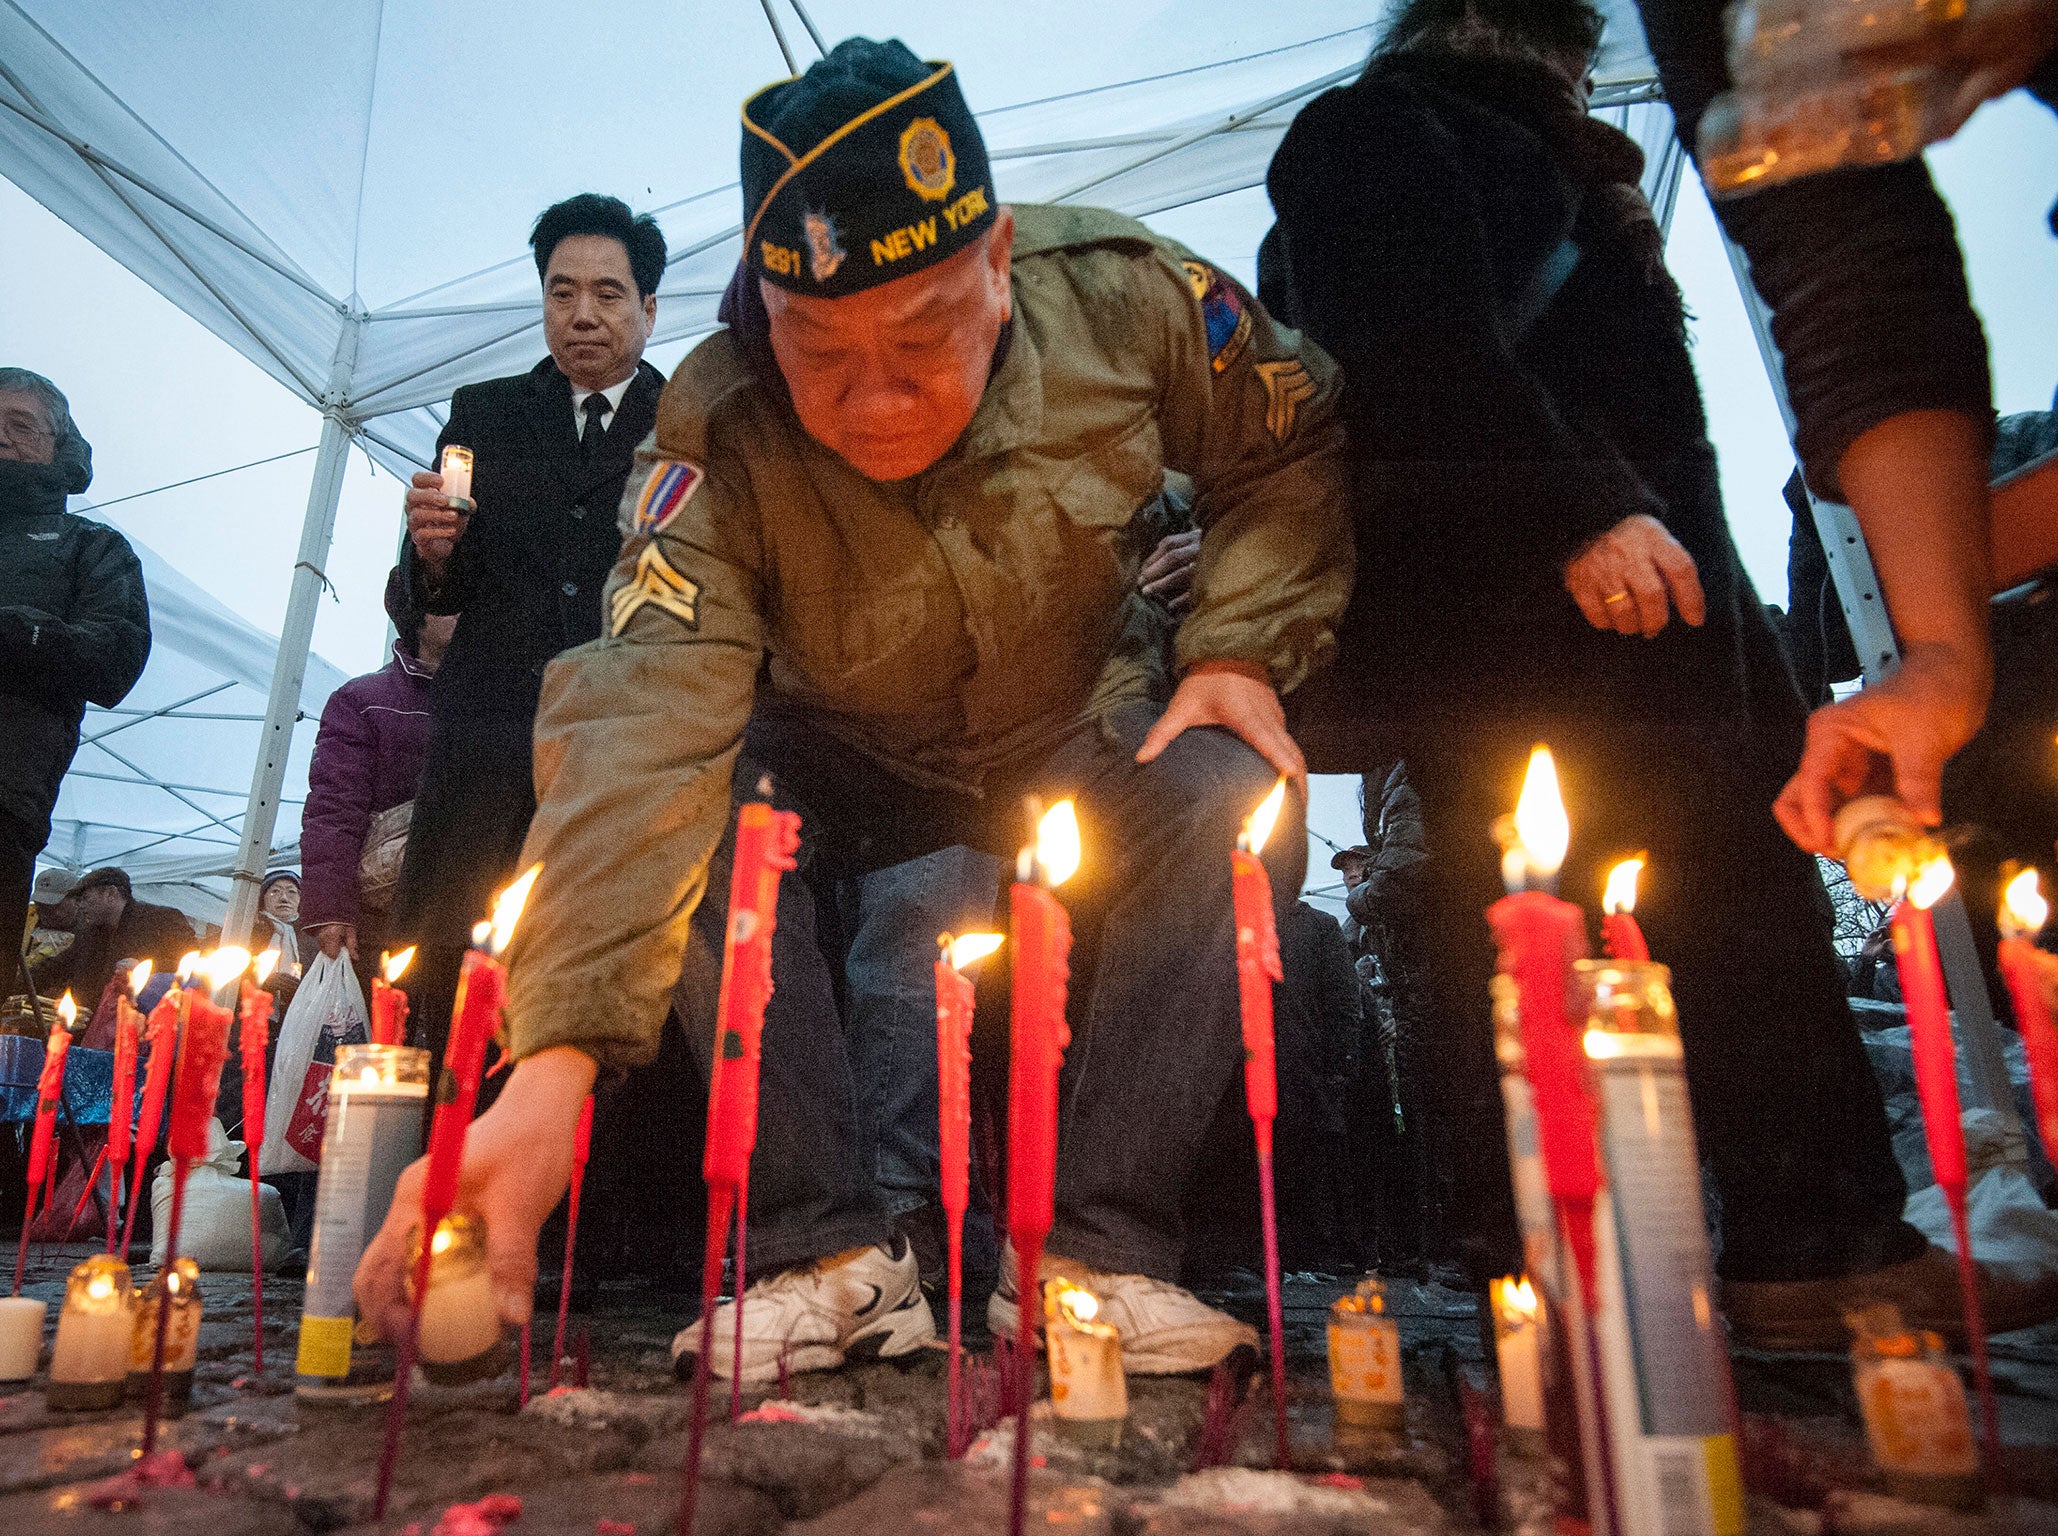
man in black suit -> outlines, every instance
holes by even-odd
[[[663,377],[641,358],[653,326],[667,247],[655,220],[611,197],[584,193],[545,210],[530,237],[543,290],[543,329],[549,355],[528,372],[458,389],[438,444],[471,448],[476,462],[470,502],[446,496],[440,473],[416,473],[405,501],[411,542],[404,561],[412,598],[422,612],[460,616],[433,688],[431,734],[394,907],[395,948],[413,941],[422,947],[407,979],[420,1028],[439,1055],[446,1036],[457,972],[471,928],[511,877],[533,810],[531,732],[543,669],[559,651],[599,638],[602,586],[620,550],[617,513],[634,450],[654,426]]]

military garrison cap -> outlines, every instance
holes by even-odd
[[[843,297],[927,268],[973,243],[997,216],[989,167],[981,135],[948,63],[921,62],[902,42],[851,38],[840,43],[799,77],[768,86],[744,102],[741,162],[746,267],[781,288],[822,297]]]

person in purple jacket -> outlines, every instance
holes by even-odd
[[[429,735],[429,687],[457,621],[454,615],[422,615],[411,610],[398,569],[387,581],[384,605],[398,632],[391,659],[380,670],[350,680],[332,694],[323,713],[312,758],[301,832],[302,874],[301,921],[328,957],[347,950],[365,986],[382,942],[394,884],[390,878],[367,889],[363,873],[366,863],[386,865],[397,875],[399,848],[393,845],[384,860],[367,858],[367,841],[377,829],[382,844],[405,834],[389,813],[413,800]]]

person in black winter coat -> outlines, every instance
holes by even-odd
[[[665,243],[653,219],[635,219],[617,199],[584,195],[545,211],[532,237],[545,300],[544,336],[551,353],[527,373],[459,388],[437,446],[462,445],[476,457],[469,514],[453,514],[438,474],[417,474],[407,502],[412,537],[403,562],[412,606],[421,613],[458,615],[457,627],[430,690],[432,723],[390,924],[392,946],[421,946],[406,980],[419,1030],[440,1049],[461,957],[473,924],[488,914],[494,893],[520,872],[514,866],[534,811],[531,736],[544,667],[560,652],[600,637],[602,588],[621,548],[617,514],[635,447],[654,427],[663,377],[641,357],[654,321]]]
[[[123,536],[105,525],[66,512],[67,496],[85,492],[92,479],[90,446],[73,423],[65,396],[48,380],[23,368],[0,368],[0,741],[6,744],[0,759],[0,993],[13,991],[35,859],[48,841],[52,808],[75,753],[86,703],[112,708],[126,696],[143,671],[151,643],[147,597],[139,563]]]
[[[1651,866],[1638,910],[1655,954],[1672,965],[1700,1140],[1720,1199],[1720,1273],[1733,1328],[1755,1344],[1841,1347],[1844,1307],[1861,1285],[1891,1296],[1933,1328],[1957,1316],[1949,1261],[1898,1218],[1905,1195],[1880,1096],[1843,998],[1820,879],[1774,823],[1771,806],[1799,758],[1805,711],[1729,536],[1677,288],[1663,265],[1663,240],[1638,187],[1643,158],[1632,140],[1586,115],[1584,81],[1602,18],[1581,0],[1413,0],[1399,11],[1362,78],[1309,104],[1281,143],[1267,183],[1278,215],[1260,282],[1344,368],[1362,567],[1335,668],[1301,705],[1313,766],[1352,767],[1403,755],[1424,810],[1423,906],[1433,1018],[1447,1218],[1480,1274],[1507,1273],[1517,1256],[1486,987],[1495,959],[1482,911],[1501,892],[1491,822],[1514,806],[1528,748],[1543,739],[1556,751],[1575,838],[1562,889],[1591,906],[1613,856],[1648,848]]]

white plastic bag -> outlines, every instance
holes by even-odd
[[[188,1174],[179,1233],[179,1255],[193,1258],[205,1273],[251,1271],[250,1237],[250,1183],[237,1174],[246,1145],[228,1138],[218,1119],[209,1121],[209,1155],[193,1164]],[[276,1268],[290,1254],[292,1243],[280,1193],[267,1185],[259,1187],[261,1244],[266,1268]],[[173,1177],[173,1164],[166,1159],[152,1182],[152,1266],[161,1267],[165,1261]]]
[[[264,1175],[311,1171],[318,1165],[293,1147],[287,1137],[304,1098],[317,1091],[326,1095],[327,1072],[322,1070],[319,1083],[310,1085],[310,1069],[325,1033],[332,1043],[345,1040],[353,1028],[367,1025],[368,1017],[363,997],[345,950],[333,957],[317,952],[291,1001],[281,1026],[267,1091],[264,1140],[260,1150],[260,1166]]]

